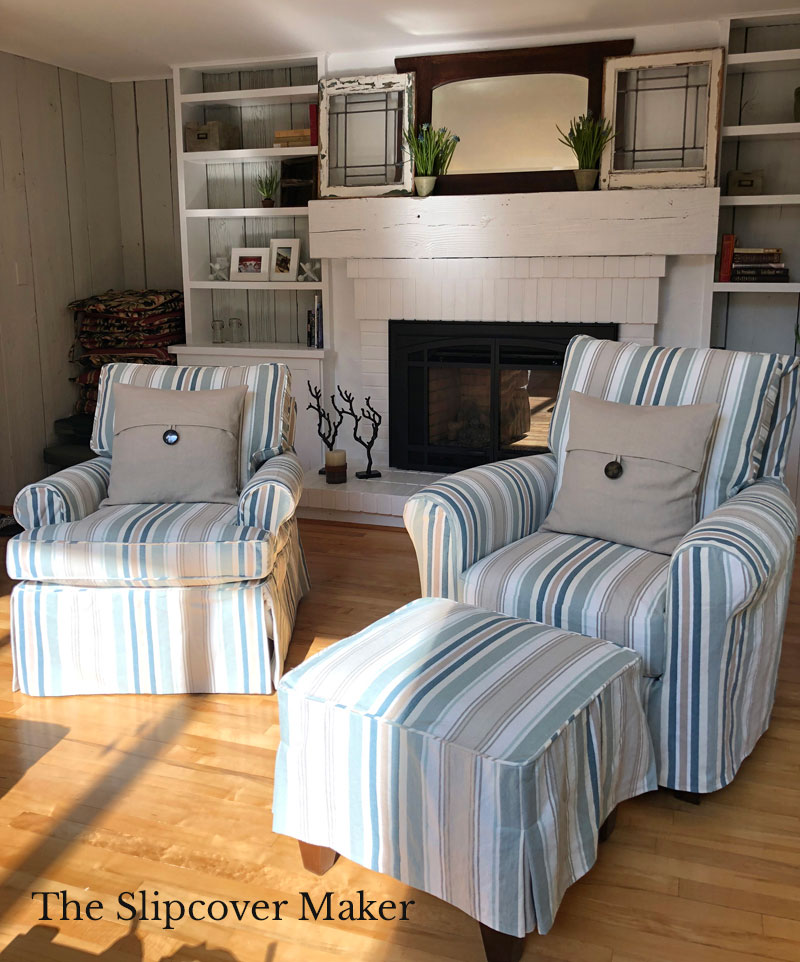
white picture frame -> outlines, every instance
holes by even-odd
[[[327,78],[319,81],[319,154],[320,160],[319,197],[372,197],[392,195],[412,195],[414,186],[412,157],[402,141],[402,133],[414,125],[414,73],[399,73],[339,78]],[[400,128],[402,166],[401,179],[398,183],[364,184],[355,186],[331,185],[330,164],[331,140],[330,127],[332,98],[341,95],[349,95],[396,92],[401,99],[399,122]]]
[[[275,282],[293,282],[297,281],[300,247],[300,239],[272,238],[270,242],[269,255],[269,280]]]
[[[266,282],[271,278],[269,269],[271,252],[270,248],[235,248],[231,250],[229,277],[231,282]]]
[[[621,119],[617,115],[618,103],[618,77],[622,71],[692,66],[707,64],[709,68],[709,81],[706,111],[704,164],[697,167],[652,167],[636,169],[619,169],[614,166],[615,139],[607,145],[601,158],[600,189],[661,188],[691,188],[716,186],[720,137],[724,59],[724,48],[709,48],[697,50],[607,58],[604,67],[603,98],[603,114],[615,131],[621,131]]]

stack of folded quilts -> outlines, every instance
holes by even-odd
[[[168,346],[185,341],[184,305],[182,292],[175,290],[113,290],[73,302],[68,306],[75,312],[76,341],[72,357],[82,368],[76,379],[80,393],[75,408],[77,414],[93,414],[96,404],[100,370],[104,364],[120,361],[155,364],[175,364],[177,359],[167,351]]]

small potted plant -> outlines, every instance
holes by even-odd
[[[278,190],[280,185],[281,176],[279,168],[273,168],[267,173],[258,175],[255,180],[255,185],[262,199],[261,206],[265,208],[271,208],[275,206],[275,202],[274,197]]]
[[[596,183],[599,171],[599,162],[604,149],[614,136],[610,123],[604,119],[594,119],[590,111],[585,114],[573,119],[570,124],[569,130],[566,134],[557,126],[560,135],[559,142],[570,148],[575,155],[578,162],[578,169],[574,171],[578,190],[592,190]]]
[[[424,123],[416,134],[411,126],[404,133],[405,144],[413,160],[415,169],[415,185],[418,196],[428,196],[434,188],[437,176],[446,174],[460,138],[445,128],[433,129],[429,123]]]

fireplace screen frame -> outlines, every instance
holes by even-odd
[[[547,451],[546,446],[536,450],[529,447],[512,452],[500,444],[500,374],[502,370],[520,370],[519,363],[500,363],[500,346],[511,347],[538,348],[549,361],[539,366],[544,368],[562,358],[572,337],[583,334],[614,340],[618,340],[618,325],[606,323],[492,322],[409,321],[389,320],[389,463],[397,469],[433,471],[451,473],[471,466]],[[430,443],[429,432],[427,377],[425,391],[419,401],[423,407],[422,422],[424,435],[418,443],[409,443],[409,416],[411,408],[409,370],[413,368],[434,368],[443,366],[453,368],[473,367],[490,370],[490,442],[482,450]],[[429,360],[429,352],[443,349],[458,342],[469,342],[484,348],[490,347],[490,362],[477,364],[461,361],[443,362]],[[422,360],[409,360],[409,354],[423,352]]]

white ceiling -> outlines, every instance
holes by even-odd
[[[164,76],[172,63],[254,58],[311,51],[356,51],[375,48],[422,51],[485,39],[576,31],[589,31],[712,19],[729,14],[753,12],[761,7],[779,10],[797,8],[797,0],[601,0],[392,0],[381,0],[239,0],[0,0],[0,49],[109,80]]]

